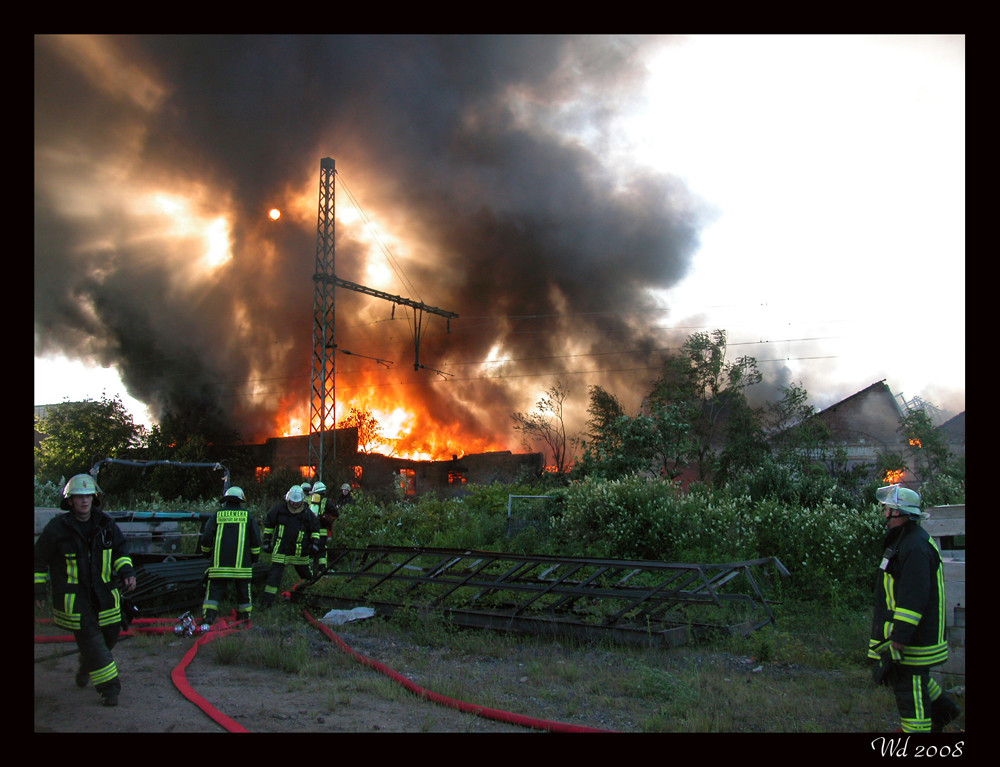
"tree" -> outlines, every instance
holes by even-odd
[[[145,427],[136,424],[118,396],[109,399],[103,394],[100,401],[64,402],[49,407],[44,417],[35,419],[35,429],[46,436],[35,449],[35,473],[40,479],[55,481],[88,471],[101,458],[118,456],[125,450],[143,445],[148,437]]]
[[[588,425],[590,441],[586,443],[583,457],[573,471],[581,476],[591,475],[611,479],[638,473],[657,473],[674,479],[685,469],[692,452],[693,443],[689,435],[690,427],[684,417],[684,409],[676,404],[657,404],[651,407],[649,414],[632,417],[627,414],[619,400],[599,386],[592,386]]]
[[[915,472],[921,481],[920,492],[924,506],[965,503],[965,456],[960,457],[953,455],[943,434],[933,423],[925,409],[911,409],[904,416],[901,430],[904,438],[909,446]]]
[[[661,377],[655,382],[649,397],[651,407],[673,405],[677,414],[690,425],[690,438],[694,440],[693,461],[698,469],[699,479],[707,482],[714,474],[718,465],[717,447],[722,440],[720,428],[725,419],[738,408],[745,405],[745,389],[763,380],[755,358],[748,356],[738,357],[733,363],[726,360],[727,339],[725,330],[716,329],[710,333],[700,332],[692,334],[682,346],[679,354],[667,360]]]
[[[606,479],[615,479],[638,473],[651,471],[655,462],[654,455],[654,428],[649,417],[641,416],[633,417],[623,414],[605,426],[605,432],[602,438],[586,444],[581,460],[573,467],[574,475],[580,477],[590,476]]]
[[[901,429],[904,438],[910,447],[916,473],[921,480],[926,480],[941,472],[948,463],[951,456],[947,443],[940,430],[936,428],[924,409],[912,409],[907,411],[903,419]]]
[[[189,442],[207,445],[237,445],[241,440],[240,434],[230,423],[227,417],[215,403],[206,401],[198,401],[190,404],[183,408],[174,407],[166,411],[152,428],[149,441],[150,449],[154,455],[180,447]],[[187,460],[200,460],[191,457]]]
[[[727,422],[725,447],[720,455],[718,463],[718,478],[720,483],[742,472],[751,472],[757,470],[771,459],[771,449],[767,442],[761,417],[762,409],[751,407],[745,396],[740,391],[729,398],[730,410]]]
[[[925,506],[930,506],[950,504],[961,504],[966,502],[965,493],[965,456],[952,456],[940,472],[932,477],[921,485],[920,490],[922,501]]]
[[[587,435],[591,443],[605,443],[614,440],[614,431],[613,424],[621,417],[626,415],[623,405],[616,397],[598,385],[591,385],[590,390],[590,404],[587,411],[589,416]]]
[[[814,417],[816,409],[808,403],[808,392],[800,383],[781,387],[782,397],[775,402],[768,402],[764,409],[763,424],[775,462],[787,467],[796,475],[802,475],[818,468],[832,471],[830,442],[831,434],[829,427],[824,421]]]
[[[176,408],[166,413],[151,429],[147,449],[142,457],[152,461],[170,461],[180,463],[214,463],[224,461],[234,473],[245,476],[254,468],[244,464],[245,458],[239,460],[241,465],[233,467],[233,451],[240,441],[240,434],[231,427],[219,408],[212,404],[199,403],[183,410]],[[136,478],[133,472],[111,471],[111,475],[117,481],[156,493],[165,500],[192,500],[221,497],[222,487],[215,472],[192,468],[159,465],[144,471]]]
[[[655,454],[662,474],[673,480],[680,476],[697,453],[698,442],[691,432],[691,424],[685,417],[688,411],[683,405],[656,403],[651,408],[651,419],[654,430],[655,443]]]
[[[358,428],[358,449],[362,452],[368,454],[376,452],[375,448],[389,445],[391,441],[381,435],[381,426],[370,410],[362,410],[352,407],[344,418],[339,421],[338,428]]]
[[[563,473],[568,463],[569,455],[569,445],[564,416],[564,405],[570,391],[562,382],[556,382],[536,404],[536,411],[527,415],[519,412],[513,414],[514,429],[523,435],[525,448],[531,449],[531,443],[540,440],[547,446],[552,455],[552,465],[557,473]]]

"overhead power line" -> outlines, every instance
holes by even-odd
[[[408,292],[420,301],[420,296],[412,282],[407,278],[402,268],[382,239],[377,229],[344,181],[342,175],[338,172],[335,176],[342,188],[364,222],[366,227],[385,256],[391,268]]]
[[[652,349],[637,349],[582,353],[563,355],[550,355],[489,360],[441,363],[441,367],[462,367],[480,365],[503,365],[547,360],[593,358],[617,355],[638,354],[652,354],[679,351],[681,347],[671,346]],[[221,386],[241,386],[259,383],[300,380],[310,376],[307,374],[288,376],[276,376],[239,380],[222,380],[215,382]],[[740,342],[728,344],[726,346],[745,346],[835,339],[842,336],[827,336],[780,339],[773,341]],[[840,358],[842,355],[780,357],[764,359],[756,359],[758,363]],[[360,373],[380,372],[376,367],[370,369],[340,370],[338,375],[348,375]],[[350,351],[351,356],[370,359],[379,362],[378,358],[371,357]],[[453,381],[480,380],[481,376],[471,378],[454,378]],[[554,375],[565,371],[555,371],[551,373],[535,373],[523,375]],[[169,375],[158,372],[157,378],[169,377]],[[579,371],[579,373],[594,372],[615,372],[613,371]],[[633,368],[636,369],[657,369],[658,365],[651,368]],[[186,374],[177,372],[178,377]],[[491,378],[501,378],[506,376],[496,376]],[[168,361],[173,358],[166,358],[162,361]]]

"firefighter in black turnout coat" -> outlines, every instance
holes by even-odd
[[[929,516],[921,510],[920,495],[898,484],[877,489],[875,498],[882,504],[888,530],[878,571],[872,627],[867,657],[881,661],[875,671],[875,680],[893,689],[901,721],[902,731],[907,733],[940,732],[961,713],[961,709],[930,675],[930,669],[945,662],[948,657],[948,646],[945,630],[945,583],[941,555],[935,540],[918,523]]]
[[[284,501],[271,508],[265,518],[263,534],[264,539],[263,550],[271,553],[271,565],[262,599],[262,606],[267,607],[273,604],[287,564],[292,565],[302,579],[311,579],[313,574],[310,567],[313,558],[320,553],[320,526],[317,517],[307,507],[301,486],[294,484],[286,494]]]
[[[64,488],[61,508],[69,512],[51,519],[34,545],[34,590],[36,605],[41,608],[45,605],[47,583],[51,583],[54,624],[72,631],[80,653],[80,663],[75,679],[77,686],[84,687],[91,681],[106,706],[117,706],[121,685],[112,650],[127,619],[124,613],[119,581],[128,592],[136,588],[136,580],[131,559],[127,554],[125,537],[118,525],[100,509],[99,487],[89,473],[72,476]]]
[[[201,553],[210,554],[212,562],[207,571],[208,582],[203,608],[203,631],[210,627],[218,615],[220,602],[231,585],[236,591],[237,599],[236,607],[238,620],[249,619],[252,609],[252,568],[261,553],[262,539],[257,522],[244,506],[245,495],[241,488],[235,486],[228,489],[222,499],[222,507],[208,520],[199,541]]]

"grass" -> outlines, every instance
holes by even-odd
[[[676,649],[573,645],[521,637],[514,644],[538,656],[524,665],[526,684],[540,704],[558,707],[563,716],[572,718],[598,701],[601,709],[643,732],[832,732],[882,731],[892,724],[896,712],[890,694],[872,686],[863,652],[869,617],[865,611],[829,615],[827,610],[800,605],[784,609],[777,622],[743,638],[726,638]],[[467,632],[418,623],[414,641],[448,642],[454,652],[508,653],[512,639],[492,632]],[[486,677],[467,690],[510,688],[510,680]]]
[[[890,732],[898,726],[891,692],[873,685],[864,652],[870,615],[867,611],[807,604],[785,604],[776,608],[777,622],[742,637],[720,637],[674,648],[622,646],[457,627],[430,611],[415,609],[398,610],[391,618],[379,616],[334,629],[356,650],[358,644],[377,648],[375,658],[428,690],[463,701],[540,718],[634,732]],[[413,695],[391,679],[358,663],[304,621],[300,604],[280,602],[269,610],[254,611],[254,631],[216,639],[209,647],[216,664],[274,669],[288,674],[289,689],[312,690],[319,679],[330,707],[347,705],[360,694],[392,701],[405,700]]]

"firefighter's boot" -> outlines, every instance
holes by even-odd
[[[937,733],[943,732],[945,727],[951,722],[958,718],[962,712],[961,707],[947,695],[943,693],[936,699],[932,702],[931,709],[931,732]]]

